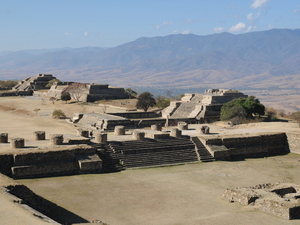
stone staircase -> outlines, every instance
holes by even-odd
[[[197,151],[197,152],[199,156],[199,160],[202,162],[211,162],[216,160],[214,158],[210,153],[205,147],[199,139],[198,137],[191,137],[191,141],[195,144]]]
[[[113,158],[119,158],[123,164],[127,168],[151,167],[160,166],[182,164],[198,161],[197,154],[195,150],[195,145],[187,138],[169,138],[167,139],[147,139],[136,141],[112,142],[108,145],[111,150]]]
[[[105,173],[114,172],[118,172],[125,169],[123,165],[120,162],[120,160],[118,154],[114,154],[113,150],[107,145],[105,144],[100,144],[97,146],[95,146],[97,150],[97,152],[99,156],[102,160],[103,164],[102,165],[102,172]]]
[[[192,102],[182,102],[181,104],[173,114],[170,118],[188,118],[188,117],[190,114],[195,108],[195,104]]]

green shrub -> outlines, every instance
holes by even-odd
[[[62,119],[66,117],[66,116],[62,110],[58,109],[59,110],[54,110],[52,114],[52,118],[58,119]]]

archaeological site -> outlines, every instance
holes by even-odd
[[[50,74],[38,74],[37,76],[26,78],[13,88],[14,93],[29,92],[30,98],[20,96],[0,98],[0,105],[6,104],[7,107],[18,101],[28,107],[39,108],[34,116],[12,115],[2,111],[11,125],[1,123],[0,144],[0,165],[2,193],[15,205],[25,205],[24,210],[31,215],[42,224],[128,224],[231,224],[299,224],[300,214],[300,179],[297,173],[300,166],[300,134],[298,124],[290,122],[258,123],[233,126],[219,121],[221,107],[231,100],[247,96],[240,92],[226,89],[209,89],[202,94],[198,93],[185,94],[180,101],[172,101],[170,106],[162,110],[157,109],[147,112],[127,110],[121,103],[118,107],[109,106],[101,112],[101,103],[86,104],[104,99],[128,100],[128,95],[123,88],[117,88],[104,84],[85,84],[79,100],[85,104],[55,102],[37,103],[41,97],[60,99],[63,90],[75,82],[54,82],[50,89],[43,91],[50,80],[57,79]],[[56,120],[49,117],[49,112],[59,106],[70,114],[64,119]],[[230,204],[223,199],[241,204]],[[278,182],[286,178],[287,182]],[[4,102],[7,98],[11,102]]]

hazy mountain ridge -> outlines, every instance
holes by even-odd
[[[273,78],[284,76],[298,76],[300,72],[300,29],[293,30],[285,29],[270,30],[236,35],[225,33],[202,36],[191,34],[180,34],[149,38],[143,37],[131,42],[107,49],[97,47],[50,49],[18,51],[6,54],[0,54],[0,71],[4,78],[14,71],[17,75],[16,79],[24,78],[24,72],[31,76],[40,73],[52,73],[60,79],[85,81],[104,82],[115,85],[128,86],[129,84],[155,86],[162,82],[166,85],[175,87],[186,86],[212,86],[227,87],[234,84],[233,88],[256,83],[261,85],[265,82],[271,82]]]

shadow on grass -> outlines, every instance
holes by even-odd
[[[89,221],[83,218],[76,214],[75,214],[68,210],[64,208],[59,206],[54,203],[47,200],[45,200],[49,206],[50,211],[47,216],[48,216],[54,220],[64,225],[74,224],[83,223],[89,223]]]
[[[71,212],[64,208],[59,206],[52,202],[36,194],[26,186],[21,184],[18,184],[14,185],[9,185],[5,187],[5,190],[10,194],[15,196],[20,199],[18,203],[27,205],[46,216],[59,223],[65,225],[83,223],[89,223],[89,221]],[[36,215],[34,212],[32,214]]]

